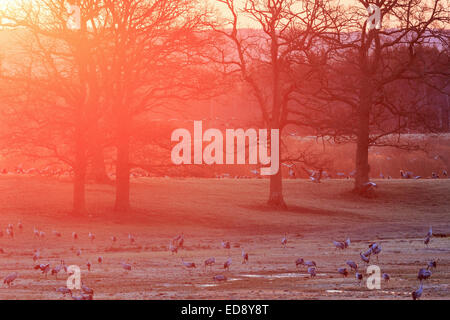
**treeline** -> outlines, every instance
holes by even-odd
[[[0,144],[4,154],[12,154],[62,163],[71,168],[74,174],[73,213],[86,213],[85,186],[89,174],[101,182],[109,182],[104,161],[114,164],[116,193],[115,211],[126,212],[130,206],[130,170],[150,158],[153,165],[144,169],[164,170],[168,163],[156,163],[170,147],[171,118],[190,119],[198,115],[200,104],[206,109],[212,100],[235,93],[245,97],[257,111],[249,123],[255,127],[284,130],[293,126],[338,143],[353,142],[357,144],[355,191],[362,192],[369,179],[368,149],[375,146],[391,146],[414,149],[415,145],[401,141],[399,134],[413,131],[430,132],[448,130],[448,64],[449,14],[445,3],[439,0],[399,0],[355,1],[351,6],[343,7],[337,1],[251,0],[244,1],[214,0],[220,11],[201,0],[78,0],[70,3],[79,7],[80,18],[75,19],[64,0],[25,3],[1,11],[2,33],[7,34],[8,43],[2,51],[0,89],[2,97]],[[284,208],[282,176],[280,172],[270,178],[269,205]],[[380,7],[383,29],[368,29],[366,7],[372,3]],[[301,152],[289,155],[282,146],[280,156],[283,162],[306,162],[310,165],[320,161]],[[242,28],[251,19],[254,29]],[[440,118],[435,116],[437,105],[442,110]]]

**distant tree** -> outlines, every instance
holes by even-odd
[[[223,42],[218,48],[219,53],[217,61],[224,65],[224,72],[231,74],[239,74],[242,81],[247,85],[259,108],[263,127],[282,131],[287,125],[304,125],[303,116],[301,110],[297,103],[303,87],[314,78],[314,51],[320,38],[334,23],[339,13],[337,5],[334,1],[317,1],[271,0],[267,1],[251,0],[246,1],[244,5],[240,6],[238,1],[230,0],[216,0],[224,7],[227,12],[220,27],[215,26],[214,30],[222,36]],[[270,191],[268,204],[275,207],[286,208],[282,187],[282,176],[281,171],[270,177]],[[249,20],[256,24],[255,29],[245,29],[241,27]],[[269,142],[282,144],[281,140]]]
[[[437,57],[430,59],[429,48],[435,47],[440,52],[438,56],[448,50],[448,32],[445,28],[449,21],[448,9],[442,0],[378,0],[374,1],[358,0],[340,17],[341,22],[324,36],[324,44],[327,49],[322,55],[322,70],[321,89],[314,92],[309,103],[321,107],[328,128],[335,128],[321,133],[339,141],[356,141],[356,159],[355,192],[364,191],[364,184],[369,181],[369,172],[368,151],[371,146],[394,146],[404,148],[412,148],[417,147],[409,140],[401,141],[401,134],[421,127],[431,129],[426,116],[426,92],[417,88],[430,85],[432,80],[441,77],[448,79],[448,57],[443,59]],[[380,28],[368,24],[367,8],[375,4],[380,10]]]
[[[71,13],[63,0],[44,0],[32,3],[22,2],[16,7],[1,13],[3,17],[3,28],[13,30],[19,39],[15,42],[16,46],[8,54],[9,66],[2,74],[3,81],[7,82],[9,88],[15,88],[14,94],[9,95],[8,106],[4,114],[8,118],[11,131],[6,144],[34,157],[50,157],[64,162],[72,167],[74,172],[73,213],[77,215],[86,213],[85,194],[85,185],[89,151],[95,149],[96,138],[93,133],[98,121],[99,87],[96,73],[98,62],[93,58],[94,46],[99,40],[96,27],[102,20],[97,20],[102,1],[96,0],[85,0],[76,2],[81,7],[80,16],[75,17],[77,26],[69,24]]]

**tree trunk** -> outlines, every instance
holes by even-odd
[[[129,124],[124,117],[122,123],[119,124],[117,150],[116,177],[116,191],[115,212],[125,212],[129,210],[130,206],[130,179],[129,156],[129,152],[130,148],[129,143],[129,132],[128,128]]]
[[[369,135],[370,111],[372,103],[372,98],[373,94],[369,78],[362,77],[364,78],[361,82],[359,105],[357,119],[358,123],[357,132],[356,166],[356,172],[354,188],[354,192],[360,192],[365,183],[369,182],[369,172],[370,170],[368,161],[369,141]]]
[[[271,48],[272,72],[272,90],[273,88],[272,97],[272,117],[270,125],[271,129],[276,129],[280,130],[280,133],[278,137],[278,141],[273,141],[270,138],[270,144],[274,143],[278,143],[279,148],[278,149],[279,162],[281,165],[281,134],[280,126],[281,108],[280,77],[279,54],[278,56],[279,48],[278,38],[275,31],[271,36],[272,37]],[[277,174],[270,176],[270,190],[268,204],[269,206],[281,209],[286,209],[287,207],[283,197],[281,167],[280,165]]]
[[[282,181],[281,158],[281,147],[279,147],[278,150],[279,168],[277,174],[270,176],[270,190],[268,204],[269,206],[280,209],[286,209],[287,206],[284,200],[283,194]],[[271,127],[280,130],[280,134],[278,136],[278,141],[272,141],[272,137],[271,133],[269,133],[271,137],[270,140],[270,145],[272,146],[272,143],[278,143],[278,146],[281,146],[281,130],[277,128],[279,128],[279,123],[274,121]],[[272,159],[274,157],[271,155]]]
[[[281,167],[279,171],[276,175],[274,175],[270,176],[270,191],[268,203],[269,206],[277,208],[286,209],[287,207],[283,197],[282,186],[282,182]]]

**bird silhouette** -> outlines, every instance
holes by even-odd
[[[345,278],[346,277],[348,276],[348,272],[346,268],[339,268],[338,271],[338,273],[342,274]]]
[[[355,277],[360,283],[360,285],[363,279],[363,275],[361,273],[357,272],[355,273]]]
[[[227,277],[223,275],[217,275],[212,278],[216,281],[220,281],[218,282],[222,281],[226,281],[227,279]]]
[[[344,242],[340,242],[336,241],[333,240],[333,243],[335,247],[335,249],[341,249],[341,250],[345,249],[345,245]]]
[[[132,268],[131,264],[126,263],[122,262],[120,263],[123,269],[127,271],[131,271],[132,269]]]
[[[288,240],[287,241],[287,237],[286,232],[283,238],[282,237],[281,243],[284,247],[285,248],[286,248]]]
[[[226,249],[230,249],[231,247],[230,242],[228,241],[222,241],[221,244],[222,247]]]
[[[228,258],[224,264],[224,270],[225,268],[228,272],[230,267],[231,266],[232,260],[231,258]]]
[[[358,267],[358,266],[354,261],[348,260],[350,261],[346,261],[346,264],[353,270],[357,271]]]
[[[418,279],[422,282],[424,280],[426,280],[430,278],[432,274],[432,272],[431,271],[427,269],[421,268],[419,271],[418,275]]]
[[[18,273],[16,272],[14,272],[5,277],[3,283],[7,285],[8,287],[12,287],[11,286],[13,283],[18,277]]]
[[[242,255],[241,253],[243,260],[242,264],[246,264],[248,262],[249,258],[248,252],[247,254],[243,249],[242,251]]]
[[[362,253],[360,253],[360,257],[363,262],[368,263],[369,263],[370,259],[370,256],[367,256]]]
[[[429,261],[427,265],[427,269],[429,269],[436,268],[437,266],[437,262],[434,260],[430,261]]]
[[[181,258],[183,264],[186,268],[191,269],[196,268],[196,264],[192,262],[185,262],[183,258]]]
[[[412,296],[413,300],[417,300],[422,296],[423,290],[423,286],[421,283],[419,287],[416,291],[412,292]]]
[[[303,258],[299,258],[295,261],[296,267],[297,269],[300,265],[304,265],[304,260]]]
[[[205,271],[207,267],[213,268],[212,267],[215,263],[215,259],[216,258],[212,257],[204,261],[204,262]]]

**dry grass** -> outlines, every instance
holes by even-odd
[[[115,190],[110,186],[89,185],[88,192],[90,217],[75,219],[67,216],[71,198],[71,185],[50,179],[8,176],[1,176],[0,181],[0,226],[4,233],[7,224],[22,221],[25,229],[21,232],[17,230],[15,239],[0,238],[0,247],[6,252],[0,255],[0,277],[16,270],[20,276],[12,288],[0,287],[0,299],[61,299],[54,289],[65,285],[66,275],[46,278],[33,269],[32,255],[35,248],[40,248],[43,262],[55,264],[62,258],[69,264],[81,265],[84,283],[93,288],[97,299],[187,299],[191,298],[224,299],[303,299],[310,298],[353,299],[409,299],[411,290],[418,288],[417,271],[431,259],[438,259],[438,268],[424,286],[424,299],[450,299],[450,196],[450,180],[389,180],[378,181],[379,187],[375,196],[369,199],[356,198],[351,192],[351,180],[331,180],[316,184],[301,180],[288,180],[285,184],[286,200],[291,208],[287,211],[275,211],[265,206],[268,188],[268,180],[142,179],[134,181],[132,188],[133,214],[118,216],[111,213]],[[346,280],[337,274],[337,267],[345,267],[345,261],[351,259],[359,263],[359,252],[366,249],[369,241],[378,241],[383,248],[378,265],[393,278],[389,283],[383,283],[381,290],[371,291],[357,283],[352,272]],[[296,270],[294,262],[299,256],[318,263],[318,276],[314,279],[308,278],[304,269]],[[167,250],[170,239],[183,231],[186,248],[172,256]],[[346,251],[335,251],[331,240],[343,240],[348,236],[352,238],[352,247]],[[427,249],[422,241],[431,224],[436,235]],[[204,260],[215,256],[217,264],[211,271],[205,271],[201,266]],[[182,268],[181,257],[197,264],[198,268],[190,272]],[[47,232],[44,240],[33,239],[33,226]],[[229,254],[234,261],[229,272],[224,272],[221,267]],[[250,253],[249,265],[241,264],[241,247]],[[213,275],[226,274],[230,281],[214,284]],[[133,264],[132,272],[124,272],[119,261],[127,261]],[[222,239],[231,241],[232,247],[229,252],[220,246]],[[129,244],[126,237],[129,232],[136,236],[136,245]],[[282,248],[280,241],[285,232],[288,237],[288,247]],[[73,231],[77,231],[81,238],[74,242],[70,236]],[[62,238],[56,238],[51,234],[53,229],[62,232]],[[87,237],[90,230],[97,238],[92,244]],[[112,244],[109,237],[114,234],[119,238],[118,244]],[[93,270],[89,273],[85,265],[88,260],[93,263]],[[101,266],[95,261],[100,254],[105,259]],[[83,252],[80,258],[75,253],[80,247]]]

